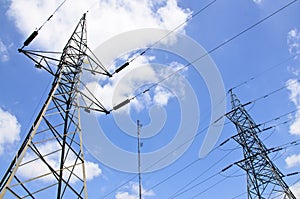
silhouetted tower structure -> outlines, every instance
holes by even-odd
[[[261,130],[248,113],[240,102],[236,95],[230,90],[232,110],[226,115],[229,120],[236,126],[237,131],[237,135],[233,137],[236,142],[241,145],[243,149],[244,159],[236,163],[239,167],[246,171],[247,175],[247,184],[248,198],[250,199],[277,198],[292,199],[296,199],[296,198],[291,191],[288,186],[283,179],[284,176],[271,160],[268,156],[269,151],[260,139],[259,140],[258,134]]]
[[[88,55],[89,48],[87,46],[86,21],[84,14],[68,41],[61,54],[51,52],[28,50],[23,50],[37,35],[37,30],[24,42],[24,46],[19,51],[29,57],[35,64],[37,68],[41,68],[49,72],[54,78],[51,89],[43,106],[5,174],[0,183],[0,198],[87,198],[86,177],[85,166],[80,123],[80,108],[87,110],[94,110],[109,113],[94,96],[90,93],[83,92],[80,87],[84,86],[80,79],[83,70],[87,70],[93,73],[97,72],[104,75],[111,76],[95,57]],[[83,98],[85,102],[83,106],[79,103]]]

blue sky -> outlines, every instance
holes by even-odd
[[[246,198],[246,177],[243,171],[235,165],[220,175],[214,175],[230,164],[242,159],[242,149],[232,140],[199,160],[199,152],[206,134],[205,128],[210,124],[211,106],[210,97],[205,80],[191,65],[176,76],[134,100],[127,106],[114,115],[95,115],[99,123],[109,140],[121,149],[136,154],[136,140],[134,128],[134,123],[138,118],[143,125],[141,132],[152,136],[142,139],[143,145],[142,150],[144,154],[160,150],[175,138],[181,119],[181,104],[187,95],[187,84],[195,95],[200,115],[188,117],[188,124],[198,124],[195,132],[202,132],[193,141],[186,151],[173,163],[159,170],[143,173],[144,198],[168,198],[189,187],[195,186],[176,198],[233,198]],[[246,81],[246,83],[233,90],[243,103],[254,100],[282,87],[287,87],[246,107],[257,123],[263,123],[295,110],[295,111],[267,124],[277,127],[261,134],[262,139],[268,147],[277,146],[300,138],[300,110],[300,82],[295,82],[300,76],[299,62],[300,44],[300,4],[298,1],[210,54],[223,80],[225,91]],[[5,0],[0,3],[0,21],[3,26],[0,33],[0,175],[4,173],[14,154],[40,109],[50,88],[52,79],[47,72],[36,69],[31,61],[17,51],[29,34],[49,17],[61,1],[45,1]],[[29,48],[36,49],[61,50],[82,14],[89,9],[87,20],[88,32],[88,45],[96,51],[122,33],[143,28],[161,28],[171,30],[210,2],[207,1],[156,0],[131,1],[127,0],[99,1],[95,0],[83,1],[68,0],[47,24],[43,28]],[[290,1],[259,0],[233,1],[218,0],[209,7],[180,28],[179,32],[202,46],[205,50],[209,51],[238,33],[290,2]],[[179,68],[189,63],[183,58],[162,49],[152,49],[133,62],[123,73],[108,82],[95,81],[87,75],[87,82],[92,89],[96,84],[99,98],[106,106],[110,107],[148,87],[152,83],[158,81],[171,71]],[[111,167],[96,156],[92,143],[86,143],[86,160],[90,163],[90,178],[88,182],[88,190],[90,198],[106,198],[129,199],[136,198],[137,179],[136,174],[121,171]],[[283,173],[291,173],[300,170],[300,158],[299,147],[295,146],[270,156]],[[112,54],[99,54],[100,60],[112,70],[119,64],[135,56],[136,51],[127,54],[116,48],[111,47]],[[236,133],[234,126],[226,120],[217,145]],[[299,198],[300,196],[299,175],[284,178]],[[133,124],[127,128],[116,121],[119,113],[122,121],[131,117]],[[154,111],[152,120],[148,113],[153,107],[160,111],[158,116]],[[151,45],[153,37],[144,37],[145,45]],[[226,96],[227,110],[230,110],[230,97]],[[133,41],[121,41],[120,46],[125,46]],[[185,170],[181,170],[194,161],[197,161]],[[128,163],[119,161],[120,168]],[[160,130],[155,129],[156,124],[163,126]],[[172,39],[165,41],[171,46]],[[278,126],[286,120],[290,122]]]

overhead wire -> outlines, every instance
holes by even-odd
[[[256,74],[242,82],[237,84],[229,89],[229,90],[233,90],[238,88],[244,85],[249,83],[249,82],[253,81],[258,78],[262,76],[264,74],[272,70],[281,66],[287,62],[300,55],[300,51],[299,53],[296,53],[287,57],[274,65],[271,66],[261,72]]]
[[[223,170],[219,171],[218,172],[213,174],[214,175],[211,175],[198,183],[188,188],[172,197],[173,198],[171,199],[176,198],[181,195],[197,187],[202,184],[207,182],[207,181],[211,180],[217,176],[221,174],[219,173],[225,172]],[[213,187],[214,186],[215,186],[225,180],[222,179],[222,181],[218,181],[218,183],[216,183],[212,186],[211,186],[203,191],[202,190],[201,194],[207,191]],[[194,197],[198,196],[198,194],[194,196],[191,198],[196,198]],[[236,171],[232,174],[234,174],[238,171]]]
[[[204,55],[196,59],[192,62],[189,63],[181,68],[180,68],[167,76],[159,81],[155,83],[147,89],[128,99],[120,103],[121,104],[125,102],[126,101],[126,104],[123,105],[125,105],[129,103],[131,100],[136,98],[137,96],[149,91],[151,89],[159,84],[172,76],[183,69],[191,65],[197,61],[210,54],[216,50],[230,42],[241,35],[250,30],[261,23],[278,13],[297,1],[298,0],[295,0],[289,3],[272,13],[266,17],[260,20],[256,23],[245,29],[232,37],[228,40],[222,43],[209,51]],[[257,99],[253,102],[252,103],[261,99],[268,97],[269,96],[263,96],[262,98],[258,99]],[[279,91],[279,90],[276,91],[272,93],[274,93]],[[111,111],[115,110],[116,109],[112,109]]]
[[[268,153],[275,152],[279,153],[279,151],[284,150],[285,150],[289,147],[293,147],[299,145],[300,145],[300,139],[296,140],[280,145],[276,147],[273,147],[267,150],[270,152]],[[181,195],[194,188],[198,185],[199,185],[199,183],[191,187],[187,188],[187,186],[188,186],[202,175],[201,173],[200,175],[195,178],[194,179],[189,182],[191,183],[185,184],[182,188],[170,197],[171,198],[175,198],[180,195]],[[230,165],[222,170],[223,172],[225,171],[235,164],[237,164],[237,162]],[[242,174],[242,175],[234,176],[236,175],[228,176],[229,177],[239,177],[243,175],[245,174]],[[239,147],[237,148],[233,148],[232,151],[228,152],[230,153],[239,148]],[[218,146],[218,148],[223,145],[224,142]],[[224,177],[221,173],[219,174]],[[275,158],[279,158],[281,157],[277,157]],[[228,139],[226,142],[229,141]],[[280,125],[282,124],[277,124]],[[257,155],[259,155],[258,153]],[[239,160],[238,162],[240,162]],[[281,155],[282,157],[282,154]]]
[[[54,11],[45,21],[40,27],[33,31],[31,35],[25,40],[21,49],[25,48],[24,47],[29,45],[38,34],[38,33],[44,26],[47,22],[51,20],[51,19],[54,15],[63,5],[67,0],[64,0]]]
[[[139,57],[145,54],[145,53],[153,48],[158,44],[164,39],[166,38],[176,31],[188,22],[194,18],[202,12],[212,5],[217,1],[215,0],[214,0],[210,2],[202,8],[193,14],[181,23],[176,26],[176,27],[171,30],[166,34],[152,44],[150,46],[143,50],[139,50],[142,51],[135,56],[127,61],[119,67],[117,68],[113,74],[120,72],[122,70]]]
[[[175,70],[163,78],[158,81],[154,83],[146,89],[129,98],[128,98],[117,105],[115,107],[121,108],[121,107],[128,104],[129,103],[138,96],[150,91],[151,90],[160,84],[173,76],[184,69],[192,65],[203,58],[209,55],[220,48],[231,42],[245,33],[249,31],[262,23],[290,6],[294,3],[298,1],[299,0],[294,0],[280,8],[253,24],[239,32],[227,40],[221,43],[210,50],[199,57],[181,67],[176,70]],[[126,66],[122,66],[120,67],[121,69],[125,68],[128,64]],[[113,109],[110,111],[116,110],[118,109]],[[118,106],[118,105],[122,105],[122,106]],[[123,64],[124,65],[127,63]]]
[[[246,32],[254,27],[272,16],[282,10],[286,7],[293,3],[297,1],[298,0],[296,0],[292,2],[279,10],[271,15],[262,20],[251,26],[245,30],[241,32],[235,36],[225,42],[224,42],[218,46],[209,51],[208,54],[209,54],[214,51],[226,44],[233,40],[237,37]],[[64,0],[57,8],[53,13],[41,26],[38,30],[39,31],[53,16],[67,0]],[[204,57],[200,57],[200,58],[189,64],[188,66],[194,63]],[[162,82],[163,81],[165,81],[166,78],[163,79],[163,80],[158,82],[158,83],[154,85],[156,85]],[[181,26],[177,27],[176,28],[174,31],[178,29]],[[143,55],[145,52],[147,51],[143,51]],[[211,4],[215,2],[214,0]],[[156,42],[158,43],[160,40]],[[148,48],[145,50],[149,49],[151,48]],[[153,86],[149,88],[151,89]],[[187,19],[190,20],[191,18]],[[168,35],[164,36],[167,37]],[[209,3],[208,7],[210,5]],[[168,75],[167,78],[169,78]],[[188,21],[184,22],[185,23]],[[265,98],[264,96],[263,98]],[[257,100],[259,100],[258,98]]]
[[[300,53],[296,53],[296,54],[291,55],[280,61],[276,63],[276,64],[269,67],[265,70],[261,71],[263,72],[258,73],[247,79],[246,80],[239,83],[227,90],[226,95],[222,100],[220,100],[219,104],[220,104],[225,100],[228,95],[230,90],[233,90],[238,88],[249,83],[250,82],[255,80],[263,75],[268,72],[274,69],[280,67],[278,66],[283,66],[283,64],[292,59],[300,55]],[[251,107],[247,110],[249,111],[254,107]]]
[[[185,184],[172,195],[168,198],[171,199],[175,197],[185,190],[189,185],[190,187],[190,185],[201,177],[222,161],[229,155],[234,151],[238,149],[239,148],[235,148],[233,149],[227,153],[221,158],[217,161],[215,162],[201,173],[201,174],[195,177],[187,183]],[[221,146],[219,145],[217,148],[218,148]],[[199,158],[198,160],[200,160]]]
[[[294,141],[286,143],[277,147],[275,147],[268,149],[268,153],[273,152],[278,152],[278,151],[286,149],[286,148],[298,145],[300,145],[300,139]],[[218,184],[224,181],[224,180],[229,178],[230,176],[227,176],[227,177],[217,182],[211,186],[204,190],[200,192],[191,198],[195,198],[207,191],[209,190]],[[242,161],[238,161],[229,166],[225,168],[220,172],[217,174],[221,175],[222,174],[220,173],[225,171],[235,164],[236,164]],[[198,185],[194,185],[194,186],[189,188],[188,191],[195,188],[196,187],[200,185],[200,183],[196,184]],[[300,172],[296,172],[288,175],[295,175],[299,173],[300,173]],[[234,175],[237,171],[234,172],[230,175],[233,176],[234,176],[233,173]],[[260,154],[255,154],[258,155]],[[237,177],[239,177],[238,175]]]
[[[197,198],[204,193],[208,191],[219,184],[228,179],[230,177],[224,177],[224,178],[218,181],[204,190],[191,197],[191,199]],[[235,170],[231,175],[235,174],[238,170]],[[220,176],[221,171],[220,173],[218,173]]]
[[[248,193],[246,192],[242,192],[244,193],[241,193],[237,195],[230,199],[235,199],[240,197]]]
[[[297,141],[293,141],[286,144],[281,145],[277,147],[274,147],[270,149],[273,152],[275,152],[279,150],[282,150],[290,146],[295,146],[300,144],[300,140],[295,140]],[[159,182],[150,188],[148,189],[152,189],[158,186],[176,175],[184,170],[188,168],[193,164],[197,162],[197,161],[198,160],[194,161],[190,164],[185,167],[181,170],[178,171],[180,172],[175,172],[175,173],[169,176],[163,180]],[[206,172],[204,172],[192,180],[187,184],[184,185],[183,188],[184,189],[200,177]],[[283,124],[286,124],[286,121],[280,123],[278,124],[270,126],[272,127],[264,128],[262,131],[277,127]],[[272,121],[275,121],[282,116],[284,116],[288,114],[289,113],[286,113],[273,119],[263,123],[261,124],[266,124]],[[214,150],[217,148],[219,148],[226,143],[226,142],[230,140],[228,139],[213,149]],[[230,150],[233,150],[228,153],[230,153],[235,150],[239,148],[240,147],[237,147]],[[171,198],[173,198],[177,194],[178,190],[175,194],[170,197]],[[208,170],[211,168],[210,166]],[[233,137],[234,136],[230,137],[233,138]],[[292,112],[294,111],[289,111]]]
[[[261,72],[254,75],[248,79],[239,83],[227,90],[226,95],[217,105],[221,104],[226,98],[230,90],[233,90],[238,88],[242,86],[247,84],[252,81],[255,80],[263,75],[268,72],[274,69],[280,67],[278,66],[283,66],[283,64],[292,59],[300,55],[300,52],[289,56],[273,65],[269,67]],[[250,107],[247,111],[250,111],[253,107]],[[253,103],[253,106],[254,106],[255,103]]]
[[[143,172],[145,172],[169,156],[169,155],[177,150],[184,145],[192,140],[196,137],[200,135],[204,132],[211,126],[215,125],[220,118],[222,118],[226,116],[226,114],[224,114],[204,128],[196,133],[195,136],[188,139],[176,148],[158,160],[142,171]],[[295,81],[285,85],[284,87],[281,87],[261,96],[242,105],[241,106],[243,107],[255,102],[265,99],[269,97],[277,92],[281,91],[285,87],[292,85],[290,84],[295,84],[296,82],[300,80]],[[300,109],[300,107],[296,109],[291,111],[283,114],[265,122],[257,125],[257,126],[261,126],[271,122],[276,121],[280,118],[289,114],[295,112]],[[125,185],[138,176],[134,176],[134,177],[129,179],[129,180],[115,188],[108,193],[103,196],[103,198],[105,198],[121,187]],[[274,125],[270,127],[265,127],[260,131],[265,131],[276,127],[276,125]],[[235,136],[232,136],[220,144],[220,146],[224,145],[226,143]],[[282,125],[287,123],[287,121],[285,121],[277,125]],[[192,164],[189,166],[187,164],[187,168],[190,167]],[[225,125],[230,123],[231,122],[227,122]],[[293,119],[289,119],[290,122]],[[196,161],[192,163],[195,164]]]
[[[39,31],[40,31],[47,22],[51,20],[51,19],[54,15],[63,5],[67,0],[65,0],[60,4],[59,5],[54,11],[47,19],[48,20],[44,20],[46,21],[36,30]]]
[[[158,186],[158,184],[162,184],[164,182],[180,173],[193,165],[199,161],[201,159],[198,159],[191,162],[176,172],[178,174],[175,174],[175,173],[167,177],[167,179],[163,179],[165,180],[159,182],[155,185],[154,185],[155,187]],[[142,171],[142,172],[146,172],[149,168],[150,169],[161,161],[168,157],[168,156],[182,146],[183,146],[188,142],[192,140],[193,138],[188,140],[179,146],[175,149],[168,153],[164,156],[158,160]],[[115,191],[117,190],[131,181],[137,177],[137,175],[135,175],[135,176],[131,178],[125,182],[120,185],[116,187],[108,193],[103,196],[103,198],[105,198],[107,197]],[[197,133],[195,136],[199,135],[207,130],[209,126],[207,127],[206,127]],[[215,147],[212,151],[214,151],[214,150],[219,147]],[[151,189],[154,188],[154,187],[151,187]],[[143,191],[146,192],[147,192],[147,190]]]

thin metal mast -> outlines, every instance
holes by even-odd
[[[93,96],[87,95],[80,90],[82,83],[80,79],[82,71],[84,68],[84,61],[91,65],[89,70],[102,74],[110,76],[109,74],[96,59],[88,55],[86,27],[86,14],[84,14],[75,29],[63,50],[60,59],[52,52],[28,50],[23,50],[24,47],[18,50],[34,61],[37,68],[42,68],[51,74],[54,78],[51,89],[45,102],[36,119],[11,163],[7,171],[0,182],[0,198],[55,198],[59,199],[64,198],[87,198],[86,178],[85,169],[80,122],[80,108],[84,108],[109,113]],[[88,99],[84,106],[78,103],[80,99]],[[29,43],[34,39],[31,37]]]
[[[140,130],[142,126],[143,125],[141,125],[139,120],[137,120],[137,127],[138,143],[138,170],[139,186],[139,199],[142,199],[142,184],[141,171],[141,167],[140,152],[141,143],[140,142]]]
[[[236,127],[238,134],[233,137],[235,141],[241,145],[243,149],[244,159],[236,164],[241,168],[246,171],[247,175],[247,184],[248,198],[250,199],[259,198],[257,199],[268,198],[273,198],[296,199],[296,198],[287,185],[283,179],[284,176],[281,172],[275,165],[268,156],[268,149],[259,138],[258,135],[261,131],[258,125],[254,121],[248,113],[240,102],[236,95],[230,90],[232,110],[226,114],[227,118],[232,121],[232,122]]]

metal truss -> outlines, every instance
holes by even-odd
[[[93,54],[88,55],[85,14],[84,14],[60,55],[57,59],[57,53],[51,52],[19,49],[19,51],[27,56],[35,62],[36,67],[44,69],[54,76],[52,87],[44,104],[21,146],[13,159],[0,183],[0,198],[73,198],[87,198],[86,177],[85,166],[80,123],[80,108],[109,113],[91,92],[83,92],[80,87],[85,86],[80,79],[83,70],[86,70],[104,75],[111,76]],[[79,102],[80,99],[85,102],[82,106]],[[85,65],[90,66],[85,69]]]
[[[258,134],[261,130],[248,113],[240,102],[236,95],[230,90],[232,110],[226,114],[227,118],[235,125],[238,133],[237,135],[233,137],[236,142],[241,145],[243,149],[244,159],[236,163],[239,167],[246,171],[247,175],[247,184],[248,198],[251,199],[275,198],[296,199],[296,198],[291,191],[288,186],[283,179],[284,176],[281,172],[275,165],[268,156],[269,151],[260,139],[259,140]]]

